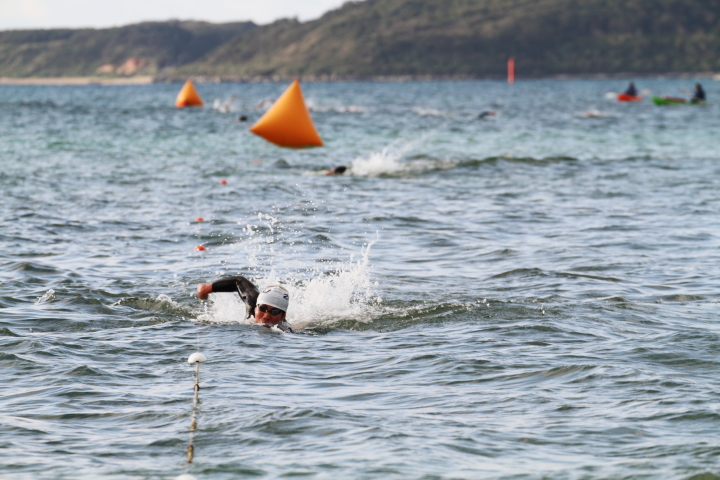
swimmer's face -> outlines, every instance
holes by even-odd
[[[269,305],[258,305],[255,309],[255,318],[258,323],[273,324],[271,325],[277,324],[281,322],[285,319],[286,312],[276,308]],[[272,312],[279,312],[275,314]]]

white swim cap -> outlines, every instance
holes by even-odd
[[[263,289],[259,295],[256,304],[259,305],[267,305],[275,307],[287,312],[287,310],[289,303],[289,292],[283,287],[279,285],[272,285]]]

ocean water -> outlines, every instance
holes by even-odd
[[[11,479],[173,479],[184,473],[200,479],[659,479],[720,479],[720,83],[704,81],[710,105],[657,107],[647,100],[627,105],[608,98],[626,86],[619,80],[516,82],[305,83],[302,88],[325,147],[305,150],[282,150],[247,132],[287,84],[199,84],[205,108],[174,109],[179,84],[136,86],[0,86],[0,369],[0,477]],[[298,334],[284,334],[242,321],[243,307],[234,294],[214,294],[206,303],[195,298],[195,285],[239,273],[264,286],[279,281],[292,292],[288,317]],[[655,95],[682,95],[694,80],[646,79],[635,83]],[[197,428],[191,435],[195,370],[186,359],[197,350],[209,358],[199,369]],[[344,176],[326,176],[329,167],[349,166]],[[194,447],[193,463],[186,463],[189,443]]]

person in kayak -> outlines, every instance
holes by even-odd
[[[702,103],[706,101],[706,95],[701,85],[702,84],[697,83],[695,86],[695,90],[691,99],[691,103]]]
[[[637,92],[634,82],[629,82],[628,88],[626,89],[624,93],[627,95],[633,96],[637,96]]]
[[[259,291],[253,283],[243,276],[224,278],[210,284],[198,284],[197,289],[197,295],[199,299],[206,300],[210,293],[229,292],[238,293],[246,306],[245,320],[251,316],[255,317],[255,322],[269,328],[274,326],[284,332],[295,333],[286,319],[286,313],[289,303],[289,292],[283,287],[279,285],[271,285]]]

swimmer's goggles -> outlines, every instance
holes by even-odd
[[[284,313],[284,311],[278,308],[271,308],[266,305],[261,305],[257,307],[260,311],[264,313],[268,313],[268,312],[272,315],[278,315],[282,313]]]

